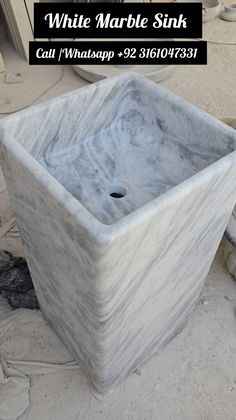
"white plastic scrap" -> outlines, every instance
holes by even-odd
[[[22,414],[23,414],[29,405],[29,395],[30,381],[29,377],[25,375],[16,369],[8,365],[6,361],[3,356],[0,356],[0,420],[14,420]]]

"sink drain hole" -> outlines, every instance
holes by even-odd
[[[114,198],[123,198],[127,193],[127,192],[126,188],[121,186],[114,185],[109,188],[109,195]]]

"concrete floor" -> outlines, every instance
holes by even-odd
[[[58,372],[53,374],[32,375],[32,385],[30,391],[30,406],[20,420],[138,420],[236,420],[236,284],[225,268],[223,254],[224,242],[220,248],[208,276],[201,296],[185,328],[166,347],[162,352],[154,357],[135,372],[120,386],[105,396],[98,395],[92,391],[80,370]],[[6,86],[4,75],[0,74],[0,112],[10,112],[30,103],[35,103],[87,84],[75,75],[70,67],[59,67],[30,68],[12,52],[8,42],[2,38],[2,53],[6,59],[9,72],[22,71],[25,82]],[[71,358],[66,349],[39,313],[34,311],[18,310],[9,324],[0,325],[0,351],[7,358],[63,363]],[[236,92],[228,87],[228,75],[216,72],[225,89],[216,101],[212,100],[215,93],[212,80],[208,91],[206,78],[212,79],[214,53],[219,58],[219,51],[216,46],[212,47],[209,69],[190,65],[188,71],[184,69],[185,77],[180,69],[171,80],[162,83],[168,87],[215,115],[221,111],[225,116],[236,107]],[[0,189],[0,221],[6,221],[11,215],[10,205],[2,182]],[[226,70],[235,75],[235,63],[226,48],[220,57]],[[9,237],[10,245],[14,249],[17,239]],[[0,248],[6,247],[6,238],[0,241]],[[199,80],[204,82],[198,88]],[[204,97],[203,90],[209,94]],[[21,246],[17,243],[16,250]],[[208,26],[208,32],[213,30]]]

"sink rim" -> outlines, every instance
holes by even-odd
[[[169,190],[151,200],[120,219],[109,225],[102,222],[87,209],[81,201],[75,197],[61,184],[18,142],[16,138],[9,133],[5,127],[6,122],[14,120],[33,112],[37,112],[46,105],[60,101],[64,97],[80,94],[89,89],[94,89],[94,84],[92,84],[44,102],[33,106],[0,120],[0,131],[3,135],[0,141],[4,146],[22,165],[32,173],[35,177],[52,195],[71,215],[77,219],[78,223],[84,227],[98,246],[103,246],[108,244],[121,235],[133,230],[139,223],[147,223],[159,210],[171,205],[181,196],[187,195],[194,185],[205,185],[206,181],[212,178],[216,173],[224,168],[229,168],[236,163],[236,150],[224,156],[195,174],[186,179]],[[152,87],[156,92],[165,93],[168,99],[176,101],[180,104],[182,109],[190,108],[194,112],[196,116],[206,119],[208,124],[224,129],[226,133],[232,134],[236,138],[236,134],[235,130],[177,95],[158,85],[142,76],[138,75],[134,72],[127,72],[112,78],[101,80],[95,84],[100,86],[116,82],[122,79],[133,80],[138,80]]]

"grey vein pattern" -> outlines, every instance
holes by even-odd
[[[182,327],[198,296],[236,201],[236,135],[234,130],[217,121],[154,83],[131,73],[112,79],[106,80],[21,112],[0,122],[0,133],[3,170],[27,254],[27,258],[42,311],[73,355],[77,359],[97,390],[103,392],[121,381],[140,364],[162,348]],[[127,193],[123,198],[114,198],[109,195],[112,189],[123,187]]]

